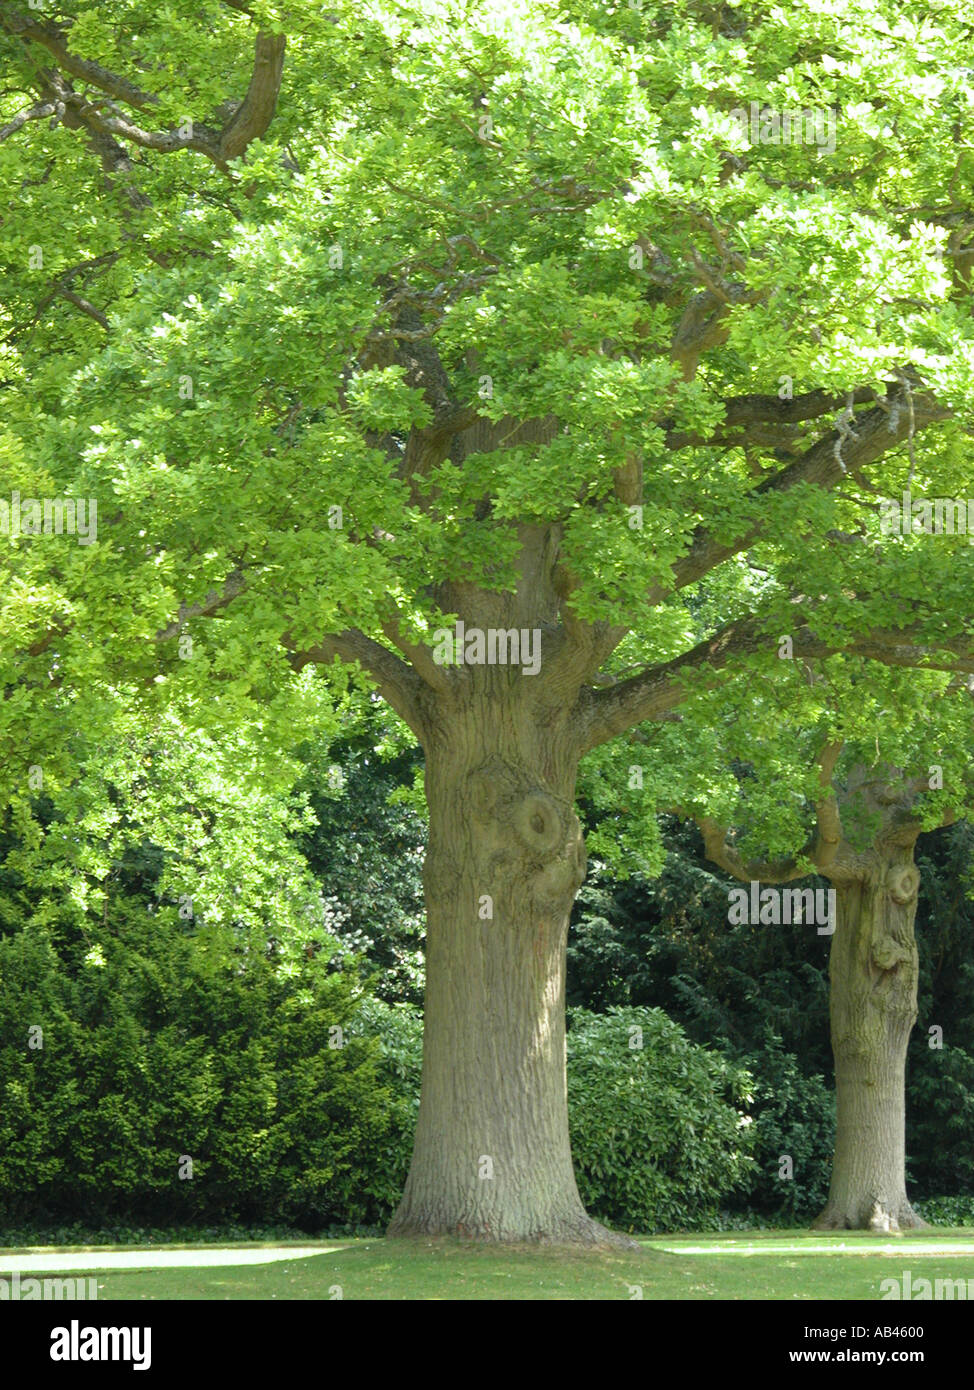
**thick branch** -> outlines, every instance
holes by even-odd
[[[256,40],[254,66],[249,87],[243,102],[220,136],[220,156],[225,162],[242,155],[251,142],[265,135],[273,119],[282,78],[285,47],[285,35],[258,33]]]
[[[0,141],[4,140],[21,128],[27,122],[40,119],[56,114],[57,106],[51,102],[42,102],[19,113],[6,125],[0,128]]]
[[[374,679],[382,695],[418,736],[422,723],[420,697],[424,682],[416,671],[393,652],[359,631],[351,629],[339,634],[326,636],[313,647],[299,650],[285,633],[282,641],[292,667],[297,671],[310,664],[330,665],[337,658],[349,664],[359,663]],[[221,588],[212,590],[200,602],[180,605],[178,619],[155,633],[155,641],[165,641],[178,636],[188,620],[211,616],[229,606],[246,588],[243,570],[237,569],[228,576]]]
[[[755,497],[788,491],[800,483],[809,483],[833,490],[846,475],[876,461],[889,451],[909,438],[910,421],[904,396],[901,410],[878,406],[854,418],[855,435],[842,442],[841,459],[836,455],[836,445],[842,438],[835,429],[819,439],[792,464],[763,481],[751,495]],[[697,581],[727,559],[747,548],[760,538],[763,528],[759,522],[732,543],[718,542],[704,528],[697,532],[688,552],[674,567],[674,586],[679,589]],[[950,410],[929,396],[913,395],[915,430],[949,418]],[[651,597],[657,603],[668,591],[662,590]]]
[[[751,394],[726,399],[724,419],[716,432],[706,436],[676,431],[669,422],[663,422],[668,447],[674,449],[691,446],[704,447],[716,444],[725,446],[736,443],[763,442],[763,438],[755,440],[754,429],[772,431],[779,430],[783,439],[789,438],[785,431],[824,416],[837,414],[847,403],[847,395],[838,396],[820,389],[788,399],[781,399],[777,396]],[[871,387],[859,387],[852,392],[854,404],[865,404],[876,399]],[[742,436],[735,431],[746,431]]]
[[[294,670],[299,671],[309,664],[330,665],[337,659],[348,664],[359,664],[373,679],[382,695],[421,741],[427,727],[423,711],[423,682],[415,670],[394,653],[358,630],[350,629],[340,633],[326,636],[315,646],[301,650],[294,648],[285,634],[284,645],[289,649],[289,660]]]
[[[687,690],[681,678],[685,672],[708,670],[717,671],[749,654],[768,649],[767,619],[754,616],[731,623],[681,656],[649,668],[617,684],[597,690],[587,687],[578,698],[577,717],[583,751],[588,751],[641,722],[661,719],[687,699]],[[794,658],[809,660],[843,654],[874,660],[888,666],[974,673],[974,638],[968,635],[945,638],[932,647],[917,629],[897,631],[874,630],[845,644],[825,643],[804,625],[791,633]]]
[[[0,22],[8,32],[41,45],[54,56],[61,71],[98,88],[113,97],[137,109],[142,109],[159,103],[157,97],[93,61],[80,58],[70,52],[65,42],[63,26],[32,18],[15,11],[0,15]]]
[[[59,100],[74,119],[67,124],[83,124],[92,134],[123,140],[163,154],[185,149],[201,153],[225,172],[229,161],[242,155],[253,140],[263,137],[273,119],[282,78],[286,39],[283,34],[257,33],[253,69],[247,93],[223,129],[218,132],[202,123],[191,123],[189,134],[181,128],[156,132],[138,125],[114,103],[119,102],[137,110],[147,110],[158,104],[158,98],[94,62],[80,58],[69,52],[61,26],[35,21],[17,12],[0,16],[0,21],[8,32],[43,46],[57,61],[57,71],[47,70],[42,76],[42,84],[56,88]],[[93,101],[71,88],[64,73],[99,89],[108,99]]]
[[[426,646],[409,642],[402,634],[397,623],[391,621],[383,624],[383,633],[409,660],[413,668],[430,687],[442,693],[450,691],[454,685],[453,672],[449,669],[436,663],[433,659],[430,649]]]
[[[107,332],[109,328],[109,323],[105,314],[83,296],[78,294],[63,285],[59,285],[57,292],[59,296],[69,302],[97,323]]]

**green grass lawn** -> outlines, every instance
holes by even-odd
[[[937,1229],[895,1239],[895,1253],[885,1253],[893,1239],[854,1234],[826,1236],[805,1231],[738,1232],[722,1236],[646,1237],[639,1252],[604,1254],[487,1248],[454,1241],[347,1240],[327,1254],[263,1266],[107,1272],[97,1274],[99,1300],[314,1300],[331,1299],[336,1285],[344,1299],[397,1300],[625,1300],[632,1297],[630,1286],[641,1286],[643,1299],[880,1300],[880,1281],[910,1268],[914,1278],[974,1279],[974,1231]],[[966,1237],[966,1253],[910,1254],[910,1244],[946,1243]],[[706,1253],[680,1254],[679,1246],[707,1247]],[[774,1248],[783,1245],[808,1247],[796,1253]],[[758,1248],[742,1255],[741,1246]]]

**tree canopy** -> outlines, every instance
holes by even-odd
[[[3,56],[14,77],[5,97],[0,172],[18,204],[4,217],[6,473],[23,497],[62,489],[100,502],[98,546],[16,546],[4,552],[18,678],[44,682],[55,638],[62,681],[88,682],[124,666],[144,681],[200,683],[228,705],[281,688],[288,664],[360,659],[405,719],[420,722],[423,693],[460,678],[428,660],[430,631],[461,609],[465,585],[507,591],[525,583],[525,550],[545,560],[543,681],[585,683],[607,666],[638,672],[578,696],[590,746],[679,701],[679,675],[750,656],[786,630],[805,657],[842,649],[913,665],[921,643],[944,665],[969,648],[962,601],[972,579],[967,547],[886,544],[877,563],[877,495],[897,497],[910,477],[916,495],[961,496],[972,379],[968,228],[972,158],[961,135],[971,82],[956,61],[968,30],[957,12],[869,4],[591,7],[423,5],[320,10],[306,5],[64,6],[55,16],[2,5]],[[747,143],[730,113],[750,105],[836,111],[839,149]],[[702,642],[685,594],[707,576],[721,576]],[[177,634],[193,636],[193,660],[178,661]],[[220,613],[219,640],[199,620]]]

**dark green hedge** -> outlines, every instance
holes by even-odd
[[[391,1128],[394,1100],[379,1078],[379,1043],[353,1028],[362,997],[353,977],[330,970],[321,954],[285,964],[255,941],[231,945],[187,934],[178,923],[147,915],[143,906],[114,905],[111,931],[87,951],[56,946],[45,928],[34,925],[0,939],[0,1219],[9,1226],[68,1218],[96,1224],[115,1219],[177,1224],[234,1220],[288,1222],[310,1226],[373,1220],[380,1213],[364,1176]]]

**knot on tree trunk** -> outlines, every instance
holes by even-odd
[[[546,859],[557,852],[564,842],[566,830],[558,803],[549,794],[539,791],[528,791],[510,807],[510,819],[515,833],[526,850]]]
[[[890,866],[886,876],[886,889],[893,901],[898,904],[905,905],[911,902],[917,897],[920,881],[920,873],[914,864]]]
[[[470,774],[469,784],[472,809],[479,843],[486,851],[489,873],[513,872],[534,900],[559,900],[573,896],[584,880],[587,863],[581,827],[570,803],[514,765],[495,755]]]

